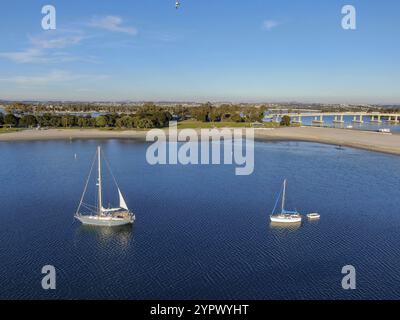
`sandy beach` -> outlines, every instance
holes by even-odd
[[[256,129],[256,138],[263,140],[271,140],[300,141],[313,142],[351,147],[361,149],[386,153],[400,155],[400,134],[384,134],[370,131],[352,130],[328,128],[308,127],[300,127],[298,128],[281,128],[274,130]]]
[[[26,130],[0,134],[0,141],[27,141],[60,140],[83,139],[134,139],[145,140],[146,136],[146,131],[134,130],[119,131],[115,130],[82,129],[58,129],[38,130],[32,129],[34,130]]]
[[[327,128],[307,127],[298,127],[296,128],[260,129],[255,129],[255,136],[257,140],[272,141],[303,141],[345,146],[368,150],[400,155],[400,135],[383,134],[375,132]],[[128,139],[145,140],[146,136],[146,131],[131,130],[123,131],[112,131],[89,129],[50,129],[48,130],[27,130],[0,134],[0,142],[25,141],[54,140],[89,139]]]

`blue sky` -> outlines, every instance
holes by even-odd
[[[221,0],[181,0],[181,8],[175,11],[175,0],[84,0],[50,0],[46,1],[28,0],[3,1],[0,5],[2,16],[0,23],[0,99],[75,100],[138,100],[241,101],[257,102],[288,101],[355,103],[400,103],[400,2],[396,0],[317,1],[313,0],[255,0],[243,1]],[[57,12],[57,30],[44,31],[41,27],[41,7],[47,4],[55,5]],[[341,8],[347,4],[353,4],[357,10],[357,31],[343,30],[341,26]]]

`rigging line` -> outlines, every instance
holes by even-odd
[[[83,202],[82,201],[82,206],[93,208],[95,209],[97,207],[94,205],[90,204]]]
[[[274,214],[276,209],[282,193],[283,189],[283,187],[282,187],[279,193],[276,201],[275,204],[274,208],[272,212]]]
[[[90,171],[88,177],[86,181],[85,187],[80,201],[79,205],[75,214],[76,215],[78,215],[79,211],[83,201],[88,185],[91,175],[94,165],[96,159],[97,151],[96,152],[93,159]]]
[[[103,152],[102,154],[108,169],[110,173],[117,188],[120,190],[119,186],[113,173],[110,165],[107,159],[104,154]]]
[[[84,203],[82,203],[81,208],[82,210],[82,208],[90,210],[92,213],[93,209],[95,211],[98,209],[94,206],[91,206]]]

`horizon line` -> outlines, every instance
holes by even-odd
[[[368,105],[373,105],[382,106],[391,105],[400,106],[400,102],[382,102],[378,103],[364,102],[326,102],[320,101],[318,102],[289,100],[263,101],[245,101],[223,100],[206,99],[202,100],[162,100],[146,100],[142,99],[134,100],[125,99],[119,100],[105,100],[87,99],[80,100],[58,99],[0,99],[0,103],[9,103],[13,102],[28,103],[47,103],[51,102],[68,103],[151,103],[158,104],[156,103],[185,104],[202,104],[206,103],[217,104],[303,104],[318,105],[316,104],[325,105],[347,105],[352,106],[359,105],[363,106]]]

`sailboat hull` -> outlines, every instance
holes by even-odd
[[[301,223],[302,221],[302,217],[298,215],[273,215],[270,217],[271,221],[272,222],[277,223],[290,224]]]
[[[133,224],[135,220],[134,216],[124,218],[120,218],[108,216],[103,217],[95,216],[86,216],[80,215],[82,216],[76,216],[76,217],[81,223],[85,225],[102,226],[113,227],[126,225],[131,224]]]

